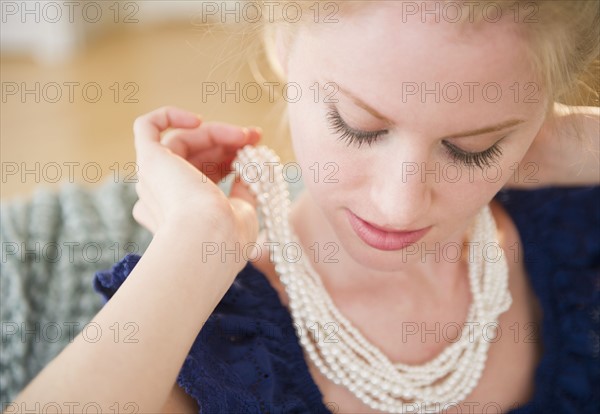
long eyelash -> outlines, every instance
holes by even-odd
[[[331,108],[327,114],[327,118],[330,124],[330,127],[334,133],[341,134],[337,140],[347,141],[347,147],[354,143],[359,148],[364,142],[370,146],[382,136],[388,132],[386,130],[376,131],[362,131],[349,127],[335,108]],[[501,140],[483,152],[474,153],[465,151],[449,143],[444,141],[448,153],[454,162],[459,162],[468,166],[475,166],[483,170],[483,166],[488,167],[502,155],[502,149],[499,144]]]
[[[484,151],[476,153],[466,152],[447,142],[443,143],[447,147],[448,153],[454,162],[460,162],[468,166],[476,166],[483,170],[484,166],[489,168],[491,163],[497,160],[502,154],[502,149],[499,145],[499,140],[496,144]]]
[[[349,127],[341,117],[338,111],[332,108],[327,114],[327,118],[330,124],[330,128],[334,133],[341,134],[338,138],[338,140],[346,141],[348,146],[355,143],[359,149],[363,143],[367,143],[369,146],[387,132],[386,130],[378,131],[362,131]]]

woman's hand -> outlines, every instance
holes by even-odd
[[[133,217],[154,234],[167,224],[181,227],[181,232],[200,231],[215,240],[249,243],[257,241],[258,223],[255,209],[256,201],[242,180],[235,180],[229,199],[215,183],[231,172],[230,166],[236,155],[237,150],[248,144],[256,144],[261,137],[258,129],[249,130],[225,124],[203,123],[195,114],[172,107],[163,107],[137,118],[134,123],[135,145],[137,156],[138,171],[136,188],[139,198],[133,209]],[[166,133],[161,140],[161,133],[174,128]]]
[[[162,108],[135,119],[134,128],[138,167],[138,181],[136,189],[140,197],[134,208],[134,218],[157,233],[119,290],[91,321],[99,328],[132,324],[136,327],[134,344],[125,345],[108,335],[98,335],[92,344],[80,332],[63,351],[53,359],[15,399],[14,407],[55,405],[75,401],[93,401],[102,412],[110,412],[112,408],[133,406],[138,412],[159,412],[166,402],[187,355],[199,332],[246,262],[238,260],[220,261],[221,254],[202,261],[201,244],[205,241],[224,243],[230,252],[229,243],[256,242],[258,225],[253,198],[240,179],[233,191],[233,198],[228,198],[211,179],[202,172],[202,163],[227,163],[241,146],[255,143],[259,140],[258,132],[217,124],[203,124],[195,114],[173,108]],[[211,176],[214,180],[228,173],[225,169],[219,173],[213,171]],[[175,128],[165,139],[161,144],[161,132]],[[150,367],[155,375],[139,375]]]
[[[505,188],[535,188],[547,186],[583,186],[600,184],[600,154],[598,150],[600,146],[600,107],[576,107],[555,103],[552,115],[547,118],[531,146],[521,162],[513,177],[506,183]]]

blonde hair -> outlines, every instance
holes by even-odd
[[[504,16],[509,13],[519,23],[528,42],[529,57],[534,71],[539,77],[541,84],[549,99],[548,114],[551,114],[552,104],[556,102],[568,105],[591,106],[600,106],[599,95],[600,62],[599,58],[600,44],[600,3],[596,0],[518,0],[504,1],[480,0],[476,3],[483,8],[492,6]],[[286,45],[291,45],[295,34],[301,25],[311,24],[315,17],[315,6],[321,6],[321,21],[325,19],[327,8],[331,11],[336,10],[338,16],[347,16],[369,6],[374,1],[295,1],[283,0],[276,3],[282,8],[291,5],[302,10],[301,19],[292,23],[281,18],[281,14],[268,12],[269,2],[258,2],[263,8],[263,20],[258,27],[258,37],[262,40],[259,55],[252,59],[254,77],[265,79],[274,77],[284,81],[283,71],[278,64],[276,46],[276,33],[282,36]],[[457,22],[465,27],[478,25],[483,21],[484,13],[470,13],[466,8],[471,6],[461,1],[442,0],[439,4],[446,6],[450,4],[462,8],[461,17]],[[281,114],[282,128],[285,124],[285,105],[282,101]],[[574,125],[576,132],[580,135],[578,126]],[[418,5],[424,2],[410,2]]]

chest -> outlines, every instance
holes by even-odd
[[[491,341],[485,366],[480,379],[473,391],[455,408],[456,412],[484,412],[494,406],[494,412],[506,412],[528,402],[533,397],[535,371],[542,353],[540,329],[542,318],[541,309],[529,284],[522,258],[522,252],[507,255],[509,271],[509,289],[513,299],[511,307],[498,318],[499,326],[495,340]],[[455,305],[418,314],[407,315],[390,311],[394,306],[394,294],[382,292],[371,302],[365,302],[364,297],[337,297],[335,301],[340,311],[371,343],[382,351],[391,361],[409,364],[421,364],[430,360],[449,346],[459,333],[456,327],[464,327],[470,287],[466,286],[456,298]],[[332,412],[345,413],[377,413],[381,412],[366,405],[343,385],[336,384],[324,376],[305,352],[305,360],[312,378],[323,396],[323,402]],[[518,234],[512,223],[503,220],[500,212],[496,218],[505,230],[502,245],[505,252],[511,251],[505,246],[513,246],[519,241]],[[260,266],[286,307],[289,303],[289,299],[275,272],[267,266]],[[451,407],[424,407],[426,412],[453,412]]]
[[[533,395],[535,370],[542,352],[540,335],[541,315],[536,299],[527,282],[527,277],[523,266],[516,264],[510,268],[509,288],[513,298],[513,305],[500,316],[496,339],[490,344],[486,364],[480,380],[475,388],[457,408],[455,412],[483,412],[494,407],[494,412],[506,412],[529,401]],[[413,363],[423,363],[441,352],[450,344],[446,339],[452,340],[459,332],[446,326],[463,326],[465,319],[452,321],[452,315],[438,315],[437,323],[414,319],[415,323],[407,325],[397,321],[387,313],[374,311],[365,312],[364,307],[340,306],[340,310],[364,336],[394,362]],[[323,403],[334,413],[377,413],[381,412],[366,405],[343,385],[337,385],[320,372],[305,352],[304,355],[309,371],[323,398]],[[276,289],[283,303],[287,305],[287,296],[282,286],[275,284]],[[426,412],[438,412],[452,407],[428,407]],[[381,303],[376,309],[386,309],[385,303]]]

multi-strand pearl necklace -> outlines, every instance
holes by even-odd
[[[484,206],[469,231],[473,255],[469,257],[469,275],[472,299],[466,320],[470,322],[468,331],[429,362],[421,365],[409,365],[391,362],[379,349],[367,341],[363,336],[336,308],[309,260],[300,250],[285,248],[290,245],[299,247],[300,243],[289,222],[290,202],[288,189],[279,157],[266,146],[253,147],[248,145],[238,151],[237,158],[232,165],[236,174],[245,180],[256,197],[271,246],[275,268],[286,291],[293,320],[300,331],[310,333],[310,337],[297,332],[301,345],[319,371],[336,384],[341,384],[371,408],[391,413],[418,412],[435,404],[443,408],[458,404],[468,396],[478,383],[486,361],[488,348],[495,335],[498,317],[510,307],[512,300],[508,287],[508,270],[504,254],[496,241],[496,228],[489,206]],[[328,334],[323,327],[334,321],[338,327],[333,340],[326,340]],[[494,243],[497,250],[493,260],[484,260],[484,249],[489,250],[489,243]]]

